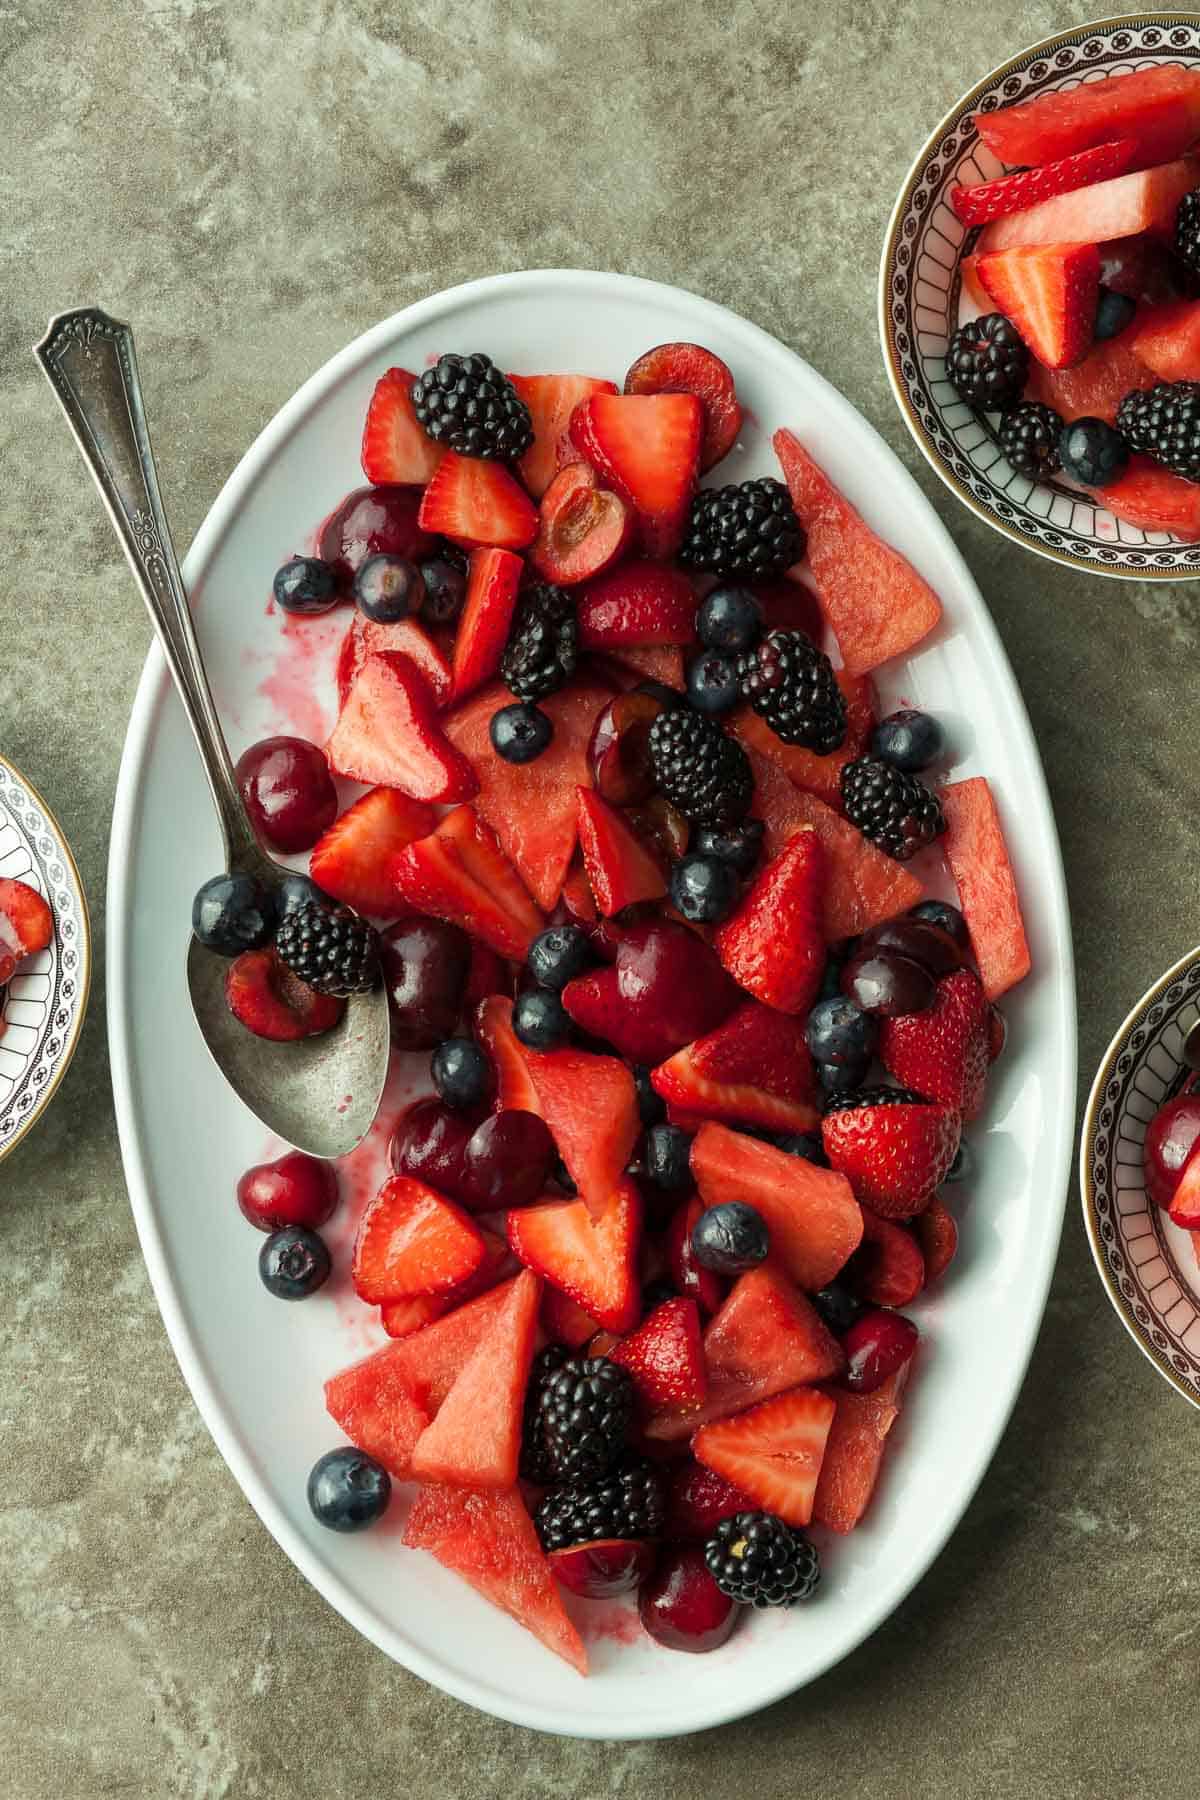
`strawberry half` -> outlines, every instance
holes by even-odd
[[[396,651],[408,656],[416,665],[428,683],[438,706],[443,707],[450,698],[452,679],[451,669],[441,651],[418,623],[410,618],[388,623],[369,620],[356,609],[339,649],[336,674],[339,708],[345,705],[354,680],[369,654],[378,651]]]
[[[39,953],[48,947],[53,937],[54,927],[53,914],[47,902],[37,890],[27,883],[16,878],[4,877],[0,879],[0,954],[6,953],[18,960]]]
[[[750,1494],[758,1506],[797,1527],[809,1524],[825,1449],[835,1411],[834,1399],[812,1388],[798,1388],[761,1403],[741,1415],[701,1427],[692,1443],[695,1458]]]
[[[961,1133],[961,1114],[949,1105],[875,1101],[875,1095],[901,1090],[865,1089],[853,1098],[855,1103],[827,1113],[822,1124],[823,1145],[830,1164],[847,1176],[860,1202],[886,1219],[902,1219],[919,1212],[948,1172],[958,1149]]]
[[[530,563],[547,580],[567,587],[578,584],[608,568],[622,556],[634,534],[634,515],[624,500],[600,485],[594,468],[582,461],[563,466],[547,489],[540,503],[538,534],[529,552]]]
[[[800,1021],[754,1001],[746,1003],[714,1031],[698,1039],[652,1071],[652,1085],[669,1105],[695,1117],[780,1131],[810,1131],[818,1122],[812,1066]]]
[[[391,1176],[364,1211],[354,1246],[352,1276],[358,1296],[371,1305],[419,1294],[437,1294],[450,1291],[473,1276],[484,1259],[485,1247],[481,1233],[464,1211],[438,1193],[409,1176]]]
[[[572,416],[570,430],[577,449],[605,480],[638,514],[639,534],[644,550],[651,556],[667,558],[678,548],[697,479],[704,410],[695,394],[663,394],[647,395],[595,395],[579,404]]]
[[[562,1344],[573,1350],[579,1350],[595,1337],[600,1328],[597,1321],[572,1299],[558,1288],[548,1285],[544,1291],[542,1310],[542,1324],[548,1338],[553,1342]]]
[[[593,1218],[582,1200],[547,1203],[512,1211],[506,1216],[509,1244],[520,1261],[579,1305],[600,1326],[616,1332],[628,1332],[637,1322],[640,1312],[637,1260],[641,1229],[641,1200],[633,1183],[625,1179],[615,1188],[599,1217]]]
[[[508,638],[524,568],[522,558],[505,549],[476,549],[470,556],[467,592],[453,650],[452,699],[458,701],[495,675]]]
[[[450,1293],[442,1295],[421,1295],[383,1303],[380,1308],[380,1324],[389,1337],[399,1339],[415,1334],[452,1311],[459,1310],[476,1298],[487,1294],[503,1277],[512,1273],[513,1260],[506,1240],[480,1226],[485,1248],[484,1259],[474,1274]]]
[[[1048,368],[1068,367],[1082,359],[1092,342],[1100,278],[1100,255],[1095,244],[1062,243],[1020,247],[978,257],[975,274],[996,305],[1008,316],[1036,357]]]
[[[816,831],[802,830],[769,862],[752,883],[735,912],[716,931],[713,944],[723,965],[744,989],[769,1006],[794,1015],[808,1010],[817,996],[826,961],[823,915],[826,855]]]
[[[479,787],[469,761],[447,740],[438,718],[436,702],[427,682],[409,657],[393,652],[373,652],[357,673],[325,750],[333,772],[364,783],[395,788],[417,800],[446,803],[470,799]]]
[[[696,395],[703,407],[703,432],[700,455],[700,471],[706,472],[729,453],[737,439],[743,417],[731,371],[721,358],[702,346],[687,342],[670,342],[647,351],[632,364],[623,382],[625,394],[683,393]]]
[[[663,897],[667,890],[661,867],[614,808],[609,806],[593,788],[581,786],[577,791],[579,839],[590,887],[600,913],[606,918],[638,902],[651,902]]]
[[[665,1301],[652,1311],[636,1330],[607,1352],[608,1359],[628,1369],[641,1400],[651,1408],[668,1407],[678,1408],[699,1407],[706,1395],[706,1377],[701,1338],[699,1311],[694,1299],[678,1298]]]
[[[578,458],[570,436],[570,421],[576,406],[596,394],[617,394],[616,384],[606,380],[568,373],[540,375],[509,375],[509,379],[529,410],[535,440],[516,465],[527,490],[536,499],[541,499],[551,485],[559,469]]]
[[[594,1054],[570,1047],[547,1051],[526,1050],[526,1061],[541,1113],[588,1210],[598,1217],[621,1182],[640,1129],[636,1090],[631,1072],[619,1058]]]
[[[1063,158],[996,179],[969,186],[956,185],[950,189],[949,199],[959,219],[968,226],[979,226],[1011,213],[1019,212],[1046,199],[1124,174],[1136,158],[1137,146],[1133,139],[1126,138],[1098,145]]]
[[[528,495],[508,470],[498,461],[468,458],[449,451],[442,459],[425,490],[417,519],[422,530],[447,537],[466,548],[491,547],[520,551],[532,542],[537,532],[537,513]]]
[[[817,1292],[836,1277],[860,1243],[863,1235],[862,1211],[845,1177],[759,1140],[711,1122],[702,1125],[692,1144],[691,1167],[706,1206],[736,1201],[755,1207],[769,1227],[771,1261],[805,1290]]]
[[[437,1415],[414,1446],[411,1468],[415,1479],[455,1483],[476,1488],[512,1488],[517,1480],[524,1400],[534,1348],[541,1291],[541,1280],[526,1270],[513,1280],[505,1303],[471,1357],[465,1362]]]
[[[396,367],[388,370],[377,382],[366,414],[361,453],[362,467],[368,481],[375,485],[425,485],[435,472],[445,453],[425,432],[418,422],[411,398],[414,377],[409,371]]]
[[[672,1478],[668,1494],[666,1536],[670,1541],[703,1543],[709,1538],[720,1521],[742,1511],[755,1510],[755,1503],[745,1491],[712,1470],[689,1459],[678,1466]]]
[[[343,999],[317,992],[300,979],[278,957],[272,947],[243,953],[230,964],[225,979],[225,997],[230,1010],[241,1024],[257,1036],[276,1042],[292,1042],[324,1033],[337,1025],[346,1007]],[[0,926],[7,915],[0,913]]]
[[[356,800],[321,837],[311,852],[310,871],[313,880],[327,893],[362,913],[387,916],[395,912],[396,892],[387,868],[393,855],[434,829],[436,817],[428,805],[390,787],[376,787]]]
[[[622,650],[629,646],[693,644],[698,600],[690,581],[680,570],[647,560],[632,560],[590,581],[577,599],[577,614],[581,648],[598,651]]]
[[[459,925],[503,957],[523,962],[532,939],[546,922],[487,826],[468,805],[447,815],[432,834],[410,845],[391,860],[389,870],[397,898],[419,910]]]
[[[970,969],[960,969],[938,980],[933,1005],[924,1012],[881,1019],[879,1050],[881,1062],[902,1086],[958,1110],[968,1121],[977,1117],[983,1106],[990,1058],[989,1048],[991,1009],[977,976]]]
[[[516,1110],[540,1114],[540,1107],[524,1050],[512,1029],[513,1001],[504,995],[492,994],[480,1002],[475,1015],[475,1033],[491,1062],[495,1077],[496,1091],[493,1111]]]

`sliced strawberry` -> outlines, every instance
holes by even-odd
[[[355,678],[325,751],[334,772],[365,783],[395,788],[417,800],[448,803],[470,798],[479,787],[470,764],[447,740],[439,722],[434,696],[416,665],[407,656],[393,652],[374,652],[367,657]]]
[[[0,881],[0,950],[18,959],[39,953],[48,947],[53,938],[54,922],[51,908],[41,894],[29,884],[16,878],[2,877]]]
[[[325,1381],[324,1391],[326,1410],[354,1445],[381,1463],[396,1480],[409,1480],[413,1448],[429,1422],[429,1415],[393,1357],[396,1346],[388,1346]]]
[[[675,1441],[688,1436],[697,1424],[724,1418],[801,1383],[821,1381],[840,1374],[846,1363],[840,1347],[811,1304],[782,1274],[766,1264],[741,1276],[705,1332],[703,1341],[709,1392],[700,1412],[663,1409],[645,1427],[648,1438]]]
[[[598,651],[621,651],[630,646],[694,643],[697,596],[688,578],[680,570],[647,560],[628,561],[589,582],[578,598],[577,609],[581,647]]]
[[[900,1085],[956,1109],[967,1121],[976,1118],[983,1107],[989,1064],[989,1005],[978,977],[969,969],[960,969],[938,980],[933,1006],[924,1011],[880,1020],[879,1058]]]
[[[970,186],[953,185],[948,196],[959,219],[968,226],[980,226],[1002,216],[1023,210],[1047,199],[1123,174],[1133,165],[1138,149],[1133,138],[1125,138],[1086,149],[1044,165]]]
[[[523,962],[532,939],[546,923],[490,830],[471,807],[459,807],[445,817],[434,833],[410,845],[391,860],[390,871],[397,897],[420,910],[460,925],[502,956]]]
[[[368,655],[376,651],[394,651],[408,656],[416,665],[428,683],[438,706],[444,706],[450,698],[452,677],[450,667],[442,653],[419,624],[411,617],[388,624],[369,620],[356,609],[339,649],[336,672],[339,708],[346,704],[352,684]]]
[[[913,1221],[913,1227],[924,1262],[924,1285],[929,1286],[943,1274],[953,1260],[958,1247],[958,1230],[955,1220],[935,1194],[925,1208]]]
[[[570,920],[585,925],[594,925],[599,916],[583,864],[581,855],[574,859],[563,882],[560,898],[561,905]]]
[[[354,1248],[352,1272],[355,1290],[370,1305],[417,1294],[449,1292],[472,1276],[484,1260],[485,1248],[479,1229],[459,1207],[414,1178],[398,1175],[389,1178],[363,1213]]]
[[[428,1418],[434,1418],[461,1371],[508,1302],[514,1280],[508,1280],[461,1305],[449,1300],[452,1311],[377,1353],[368,1363],[389,1358],[388,1366],[413,1395]]]
[[[1194,69],[1169,62],[1064,88],[1055,87],[1018,105],[975,113],[971,118],[983,142],[1007,165],[1041,165],[1113,140],[1135,139],[1143,163],[1152,164],[1180,154],[1200,136],[1200,77]]]
[[[542,1310],[542,1324],[548,1338],[573,1350],[581,1349],[601,1330],[596,1320],[560,1289],[547,1285],[544,1291]]]
[[[489,1057],[494,1071],[496,1088],[494,1111],[516,1110],[540,1114],[540,1107],[523,1048],[512,1029],[513,1000],[494,993],[480,1003],[475,1015],[475,1034]]]
[[[695,1300],[683,1297],[665,1301],[655,1308],[633,1333],[607,1352],[608,1359],[628,1369],[641,1400],[649,1407],[698,1408],[705,1399],[707,1381],[702,1347],[699,1312]]]
[[[508,377],[529,409],[534,433],[534,440],[517,465],[525,486],[535,499],[540,499],[550,486],[559,468],[576,460],[578,456],[570,436],[570,419],[577,405],[597,394],[615,394],[619,391],[613,382],[576,374],[513,375]]]
[[[911,1361],[903,1365],[878,1388],[868,1393],[852,1393],[841,1388],[829,1390],[835,1407],[813,1503],[812,1521],[842,1534],[851,1531],[861,1519],[875,1491],[889,1433],[899,1415],[901,1398],[911,1369]]]
[[[667,557],[677,549],[696,482],[704,414],[700,400],[691,394],[593,396],[576,407],[570,426],[573,443],[607,483],[638,513],[641,543],[649,556]]]
[[[976,268],[977,277],[999,309],[1008,316],[1036,357],[1048,368],[1067,367],[1079,362],[1091,345],[1099,290],[1100,258],[1096,245],[1067,243],[1023,247],[979,256]]]
[[[583,1200],[546,1203],[509,1212],[507,1222],[509,1244],[520,1261],[581,1306],[602,1328],[625,1333],[637,1323],[640,1313],[637,1260],[641,1228],[641,1200],[634,1183],[623,1179],[613,1191],[600,1216],[593,1218]]]
[[[826,962],[823,916],[826,853],[816,831],[801,829],[755,878],[734,912],[714,933],[714,946],[723,965],[747,992],[766,1004],[791,1014],[807,1013],[817,995]]]
[[[872,677],[851,675],[845,668],[838,670],[835,677],[847,703],[847,729],[845,743],[836,751],[823,756],[802,746],[783,743],[765,720],[748,707],[739,707],[731,716],[730,727],[744,746],[775,762],[795,785],[813,793],[836,811],[842,811],[840,776],[845,765],[863,755],[877,719],[877,701]]]
[[[657,346],[641,355],[631,366],[624,380],[625,394],[683,393],[696,395],[703,407],[703,432],[700,455],[700,472],[705,472],[726,456],[736,441],[743,419],[732,373],[721,359],[701,345],[685,342],[673,342]]]
[[[389,1337],[399,1339],[413,1334],[492,1289],[504,1278],[513,1272],[514,1264],[506,1239],[480,1226],[480,1233],[484,1243],[484,1259],[474,1274],[450,1293],[445,1295],[421,1295],[383,1303],[380,1308],[380,1324]]]
[[[663,1242],[667,1272],[677,1291],[685,1297],[694,1298],[703,1315],[709,1318],[718,1312],[727,1298],[729,1283],[726,1279],[696,1261],[692,1244],[692,1234],[704,1210],[704,1203],[698,1194],[692,1194],[675,1208],[668,1220]]]
[[[860,1202],[886,1219],[907,1218],[920,1211],[950,1169],[959,1146],[962,1115],[949,1105],[902,1103],[897,1104],[858,1104],[826,1114],[822,1126],[823,1146],[831,1165],[846,1175]]]
[[[587,1673],[587,1651],[564,1607],[560,1588],[540,1547],[534,1525],[517,1490],[485,1491],[430,1485],[419,1489],[404,1529],[404,1545],[425,1550],[464,1579],[495,1606],[509,1614],[582,1675]]]
[[[806,532],[808,558],[824,615],[833,628],[846,668],[855,674],[865,674],[891,658],[906,654],[935,628],[942,616],[941,604],[932,588],[900,552],[877,536],[790,431],[780,429],[772,439],[798,517]]]
[[[671,1479],[667,1503],[666,1537],[673,1542],[705,1543],[721,1520],[739,1512],[755,1510],[755,1502],[745,1491],[703,1465],[690,1459],[678,1465]]]
[[[346,1007],[342,998],[318,993],[301,980],[278,958],[272,947],[243,953],[231,963],[225,977],[225,997],[231,1012],[246,1028],[259,1037],[278,1042],[293,1042],[328,1031],[338,1024]],[[0,911],[0,929],[8,917]]]
[[[711,1122],[702,1125],[692,1145],[691,1164],[702,1198],[708,1206],[737,1201],[755,1207],[769,1227],[771,1260],[799,1286],[815,1293],[835,1278],[862,1240],[863,1230],[861,1210],[845,1177],[754,1138]]]
[[[470,556],[467,593],[454,645],[452,687],[452,699],[457,702],[496,674],[510,630],[524,568],[522,558],[505,549],[475,549]]]
[[[429,806],[392,788],[377,787],[362,796],[338,818],[314,846],[310,860],[311,878],[327,893],[362,913],[383,915],[395,912],[395,888],[387,870],[392,856],[432,830],[437,820]]]
[[[749,1493],[759,1506],[797,1527],[809,1524],[826,1444],[836,1407],[831,1397],[812,1388],[798,1388],[761,1403],[738,1416],[703,1426],[692,1441],[695,1458]]]
[[[633,536],[635,521],[633,511],[622,498],[601,486],[594,468],[582,461],[562,467],[541,499],[537,536],[529,552],[530,563],[548,581],[571,587],[601,573],[623,556]]]
[[[1185,542],[1200,542],[1200,485],[1156,465],[1146,458],[1134,457],[1121,479],[1096,492],[1098,500],[1119,518],[1148,531],[1166,531]]]
[[[1192,1157],[1185,1166],[1183,1173],[1171,1199],[1168,1215],[1176,1226],[1189,1231],[1200,1229],[1200,1158]]]
[[[896,1308],[909,1304],[923,1289],[926,1277],[925,1261],[919,1244],[908,1226],[879,1216],[867,1207],[863,1207],[863,1242],[846,1270],[844,1279],[860,1299],[874,1305]]]
[[[539,1102],[538,1109],[548,1125],[569,1172],[590,1212],[599,1215],[621,1183],[640,1129],[636,1091],[632,1074],[620,1059],[569,1048],[546,1051],[526,1050],[527,1065]]]
[[[1200,165],[1190,156],[1091,185],[1087,189],[1061,195],[987,225],[977,248],[985,254],[1022,245],[1083,242],[1100,245],[1142,233],[1169,236],[1181,198],[1198,184]]]
[[[650,902],[663,897],[667,890],[661,867],[630,829],[621,814],[607,804],[593,788],[581,786],[578,790],[579,836],[589,883],[601,915],[608,917],[638,902]]]
[[[582,1029],[610,1043],[632,1061],[653,1067],[693,1040],[717,1028],[743,1000],[740,992],[703,939],[688,927],[671,921],[641,922],[621,931],[613,965],[570,981],[563,990],[563,1003],[571,1017]]]
[[[652,1072],[652,1085],[670,1105],[700,1119],[706,1118],[779,1131],[809,1131],[818,1120],[811,1060],[799,1020],[752,1001],[743,1005],[713,1032],[701,1037]]]
[[[480,1488],[512,1488],[517,1480],[524,1400],[534,1348],[541,1291],[541,1281],[527,1270],[514,1278],[506,1302],[470,1359],[465,1363],[437,1415],[415,1445],[411,1468],[416,1479],[449,1482]]]
[[[969,929],[981,980],[988,998],[994,1000],[1029,973],[1031,960],[1014,878],[996,802],[988,781],[981,776],[948,784],[938,791],[946,819],[945,854],[959,891],[959,902]]]
[[[487,820],[538,903],[549,913],[559,897],[577,843],[578,787],[589,783],[588,748],[596,718],[611,697],[612,689],[600,681],[580,676],[565,688],[540,700],[539,707],[550,719],[555,733],[548,748],[530,764],[515,766],[494,754],[488,730],[493,712],[514,700],[508,689],[499,684],[490,685],[446,719],[447,736],[472,762],[481,785],[476,809]]]
[[[362,442],[361,459],[364,473],[370,483],[425,486],[435,472],[445,453],[425,432],[418,422],[411,398],[414,375],[401,368],[390,368],[376,383],[367,412]]]
[[[447,537],[466,548],[487,547],[520,550],[532,543],[537,531],[537,513],[529,497],[510,472],[498,461],[469,458],[450,452],[444,456],[426,488],[417,518],[422,530]]]

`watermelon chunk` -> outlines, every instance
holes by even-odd
[[[512,1488],[517,1480],[524,1400],[533,1353],[541,1290],[539,1278],[525,1270],[509,1284],[506,1299],[470,1358],[464,1363],[442,1405],[414,1447],[411,1466],[416,1479],[479,1487]]]
[[[400,1344],[388,1346],[327,1380],[324,1388],[326,1409],[352,1443],[382,1464],[396,1480],[409,1479],[413,1450],[429,1422],[429,1415],[415,1395],[402,1369],[392,1359]]]
[[[832,627],[846,668],[853,674],[865,674],[890,658],[906,654],[938,624],[943,610],[936,594],[901,553],[876,535],[789,430],[779,430],[772,439],[798,517],[807,534],[807,553],[822,610]]]
[[[1200,162],[1187,157],[1055,197],[987,225],[976,248],[984,254],[1026,245],[1073,243],[1099,244],[1144,232],[1167,234],[1172,233],[1179,200],[1200,182]]]
[[[863,1238],[863,1213],[846,1178],[831,1169],[823,1168],[762,1141],[713,1122],[702,1125],[691,1147],[691,1168],[706,1206],[738,1201],[756,1208],[768,1225],[771,1259],[801,1289],[818,1292],[837,1276]]]
[[[995,999],[1022,979],[1030,971],[1031,961],[1015,883],[996,803],[986,778],[976,777],[947,785],[939,791],[947,826],[944,850],[959,892],[959,902],[968,925],[984,989],[990,999]]]
[[[474,806],[494,831],[540,906],[550,912],[558,900],[577,843],[577,789],[590,783],[587,752],[595,717],[612,697],[612,687],[592,679],[580,679],[538,703],[555,727],[550,747],[531,763],[516,766],[497,756],[490,743],[489,726],[492,715],[515,698],[504,685],[493,683],[443,721],[448,739],[471,762],[480,786]]]
[[[779,1131],[809,1131],[817,1121],[813,1072],[801,1021],[752,1000],[738,1009],[722,1026],[688,1045],[653,1071],[651,1084],[670,1106],[699,1119],[708,1118]]]
[[[1166,64],[1042,94],[1018,105],[972,115],[982,141],[1007,165],[1041,165],[1119,138],[1134,138],[1143,167],[1177,157],[1200,136],[1200,74],[1177,64]]]
[[[843,667],[836,672],[836,680],[847,702],[847,729],[845,743],[837,750],[824,756],[802,746],[785,743],[758,714],[748,707],[739,708],[730,718],[730,728],[743,744],[775,762],[794,784],[814,793],[835,810],[841,811],[840,775],[843,767],[863,754],[876,721],[877,699],[873,682],[869,676],[855,676]]]
[[[510,1279],[411,1335],[398,1340],[355,1367],[363,1369],[377,1360],[412,1394],[428,1418],[435,1417],[460,1372],[508,1302],[515,1282]]]
[[[621,1059],[568,1048],[547,1051],[526,1050],[526,1060],[542,1114],[572,1178],[593,1216],[603,1209],[618,1186],[630,1159],[640,1128],[635,1084],[630,1070]]]
[[[1036,361],[1032,363],[1025,397],[1050,406],[1068,421],[1081,417],[1098,417],[1115,424],[1117,408],[1124,395],[1134,389],[1152,386],[1156,378],[1134,352],[1130,342],[1132,327],[1118,338],[1097,344],[1079,364],[1070,369],[1048,370]]]
[[[1134,322],[1125,335],[1129,345],[1139,360],[1162,381],[1200,380],[1200,300],[1182,300],[1147,309]]]
[[[518,1259],[586,1311],[598,1326],[619,1333],[628,1332],[637,1322],[641,1312],[637,1273],[637,1256],[641,1233],[641,1198],[633,1184],[623,1179],[598,1218],[592,1217],[583,1201],[551,1201],[509,1212],[507,1222],[509,1242]]]
[[[487,1492],[433,1485],[420,1488],[405,1527],[403,1541],[408,1548],[428,1550],[439,1562],[461,1576],[495,1606],[508,1614],[582,1674],[587,1674],[587,1652],[564,1607],[559,1586],[540,1547],[534,1527],[518,1490]]]
[[[1067,367],[1079,361],[1091,345],[1099,290],[1100,257],[1096,245],[1065,243],[1019,247],[978,257],[977,278],[1002,312],[1011,320],[1034,355],[1049,368]]]
[[[875,1491],[888,1436],[900,1412],[900,1401],[912,1366],[909,1360],[874,1391],[866,1394],[851,1393],[840,1388],[828,1390],[836,1406],[813,1503],[812,1521],[843,1534],[852,1530],[862,1517]]]
[[[1185,542],[1200,542],[1200,485],[1159,467],[1146,458],[1134,457],[1120,480],[1097,493],[1097,499],[1118,517],[1144,530],[1169,532]]]

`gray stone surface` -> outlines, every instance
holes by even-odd
[[[487,270],[574,263],[656,276],[722,299],[805,354],[867,413],[920,479],[979,577],[1023,686],[1059,810],[1080,961],[1081,1069],[1090,1071],[1127,1003],[1196,937],[1194,816],[1197,587],[1120,585],[1057,570],[1005,543],[955,505],[917,459],[885,387],[875,335],[875,272],[883,225],[903,172],[930,124],[969,83],[1014,49],[1081,16],[1068,4],[937,5],[934,0],[701,4],[411,0],[111,0],[91,5],[14,0],[0,6],[4,149],[0,164],[0,375],[3,379],[1,747],[49,797],[79,855],[102,940],[105,854],[117,760],[149,629],[29,349],[52,309],[95,298],[136,322],[169,511],[182,547],[251,436],[310,372],[349,337],[410,299]],[[1182,1471],[1194,1418],[1129,1346],[1093,1275],[1072,1197],[1055,1289],[1032,1371],[994,1465],[959,1532],[919,1590],[869,1643],[812,1689],[739,1726],[663,1745],[586,1746],[489,1722],[392,1666],[329,1611],[258,1525],[198,1421],[158,1322],[126,1203],[109,1099],[100,980],[81,1052],[51,1115],[0,1171],[0,1793],[15,1800],[259,1796],[326,1800],[401,1789],[409,1796],[793,1795],[1180,1799],[1195,1791],[1195,1530]]]

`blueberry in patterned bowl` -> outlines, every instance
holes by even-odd
[[[1200,576],[1200,386],[1200,242],[1200,99],[1200,16],[1144,13],[1074,28],[1032,46],[991,72],[954,106],[924,145],[905,180],[886,234],[880,271],[880,328],[885,365],[902,415],[923,455],[961,501],[1001,533],[1054,561],[1122,578],[1179,580]],[[960,328],[987,317],[989,326],[955,337]]]
[[[0,988],[0,1160],[21,1141],[51,1101],[74,1053],[87,1007],[91,967],[91,946],[87,906],[79,873],[61,830],[39,795],[10,763],[0,756],[0,970],[5,978]]]

